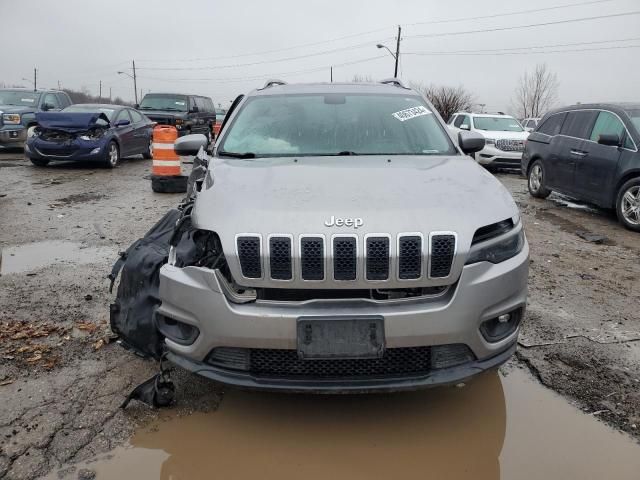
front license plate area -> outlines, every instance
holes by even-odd
[[[383,356],[385,347],[384,324],[383,316],[362,316],[352,317],[346,316],[344,317],[300,317],[297,321],[297,348],[299,359],[340,359],[379,358]]]

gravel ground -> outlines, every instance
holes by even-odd
[[[136,428],[154,419],[157,413],[135,402],[125,412],[117,408],[128,391],[155,372],[155,365],[134,356],[114,344],[108,328],[108,306],[111,300],[106,276],[118,252],[140,237],[166,210],[176,204],[181,196],[151,193],[148,161],[129,159],[115,170],[97,169],[90,165],[59,165],[37,169],[23,159],[21,152],[0,154],[0,241],[7,268],[11,261],[33,264],[31,269],[0,277],[0,466],[0,478],[32,479],[70,462],[80,462],[125,441]],[[640,235],[621,229],[610,212],[600,211],[555,195],[543,201],[528,196],[525,180],[516,174],[499,174],[500,180],[511,190],[520,207],[531,247],[530,302],[517,356],[511,362],[525,364],[543,384],[563,394],[585,411],[640,439],[640,315],[637,310],[640,298]],[[185,372],[177,372],[178,414],[215,409],[221,394],[219,387]],[[19,245],[45,241],[66,242],[44,244],[58,261],[53,265],[36,267],[39,260],[30,253],[21,261]],[[585,232],[605,236],[597,244],[583,239]]]

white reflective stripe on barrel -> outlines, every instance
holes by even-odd
[[[172,143],[158,143],[154,142],[153,144],[153,148],[155,149],[164,150],[170,150],[174,149],[174,144]]]
[[[165,167],[176,166],[180,168],[181,164],[180,160],[158,160],[154,159],[153,162],[153,166],[161,167]]]

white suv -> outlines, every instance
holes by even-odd
[[[485,137],[485,146],[483,150],[472,155],[479,163],[488,167],[496,167],[519,168],[521,164],[521,159],[525,141],[529,135],[514,117],[502,114],[485,114],[458,112],[452,116],[448,123],[448,127],[456,137],[461,130],[477,132]]]

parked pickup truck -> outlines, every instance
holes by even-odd
[[[67,93],[61,91],[49,90],[5,89],[0,89],[0,147],[23,147],[27,138],[28,129],[36,126],[35,113],[43,111],[59,111],[73,103]]]

